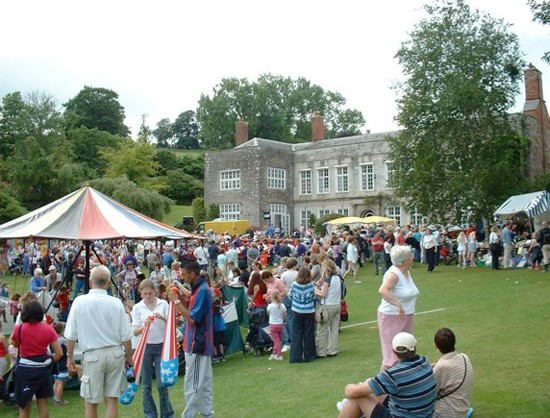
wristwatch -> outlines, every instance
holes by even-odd
[[[177,305],[181,303],[181,301],[179,300],[177,300],[173,302],[175,303],[173,304]]]

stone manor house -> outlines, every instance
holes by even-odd
[[[331,139],[324,139],[324,123],[321,115],[315,114],[312,118],[312,141],[307,143],[291,144],[260,138],[248,139],[248,124],[244,121],[236,122],[236,146],[232,149],[206,153],[205,158],[205,205],[219,205],[221,219],[247,219],[254,225],[265,229],[269,226],[279,226],[287,231],[309,225],[311,213],[317,218],[329,213],[363,217],[369,214],[385,216],[395,219],[398,224],[412,223],[420,224],[430,220],[422,214],[407,210],[405,206],[394,194],[392,179],[394,172],[393,163],[388,157],[389,148],[385,137],[397,132],[386,132]],[[531,139],[529,160],[526,164],[529,176],[533,178],[542,172],[550,170],[550,121],[543,97],[541,73],[532,65],[524,71],[526,101],[522,112],[524,123],[517,123],[523,135]]]

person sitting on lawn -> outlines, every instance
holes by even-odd
[[[441,328],[436,333],[434,339],[436,347],[442,355],[433,368],[438,388],[437,400],[435,406],[434,418],[462,418],[466,416],[470,413],[469,405],[473,388],[474,378],[473,368],[468,356],[462,353],[458,353],[455,349],[456,338],[452,330],[445,328]]]
[[[345,390],[346,400],[338,402],[337,406],[341,411],[338,418],[355,418],[363,415],[368,418],[419,417],[432,417],[437,394],[436,382],[431,365],[426,357],[416,354],[416,341],[413,335],[405,332],[401,332],[395,335],[392,341],[393,349],[399,359],[399,363],[362,383],[346,385]],[[387,402],[388,406],[383,405]]]

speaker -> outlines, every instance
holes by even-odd
[[[194,221],[194,217],[192,216],[184,216],[182,221],[183,225],[193,225]]]

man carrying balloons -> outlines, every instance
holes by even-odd
[[[213,404],[213,380],[211,359],[213,346],[212,296],[205,279],[200,273],[200,265],[195,261],[188,261],[182,268],[182,279],[191,286],[191,293],[188,297],[188,307],[185,299],[183,303],[179,295],[185,292],[175,284],[168,296],[177,308],[177,312],[183,315],[186,320],[183,348],[185,353],[186,367],[184,390],[186,405],[181,418],[194,418],[199,414],[204,418],[210,418],[214,417]]]

